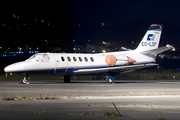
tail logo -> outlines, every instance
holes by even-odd
[[[152,42],[151,41],[154,41],[155,37],[155,34],[148,34],[147,38],[148,39],[146,40],[150,42],[147,42],[142,42],[142,46],[151,46],[149,47],[153,46],[152,47],[156,46],[156,42]]]
[[[155,37],[155,35],[153,34],[148,34],[147,41],[153,41]]]

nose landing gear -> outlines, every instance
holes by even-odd
[[[22,80],[21,81],[22,84],[29,84],[28,79],[30,79],[28,75],[26,74],[24,74],[24,76]]]

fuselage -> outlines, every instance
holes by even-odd
[[[125,66],[129,65],[133,63],[136,64],[154,62],[153,60],[147,61],[147,58],[146,61],[130,61],[130,57],[126,56],[134,51],[121,51],[123,52],[118,52],[95,54],[85,54],[65,53],[39,53],[32,56],[28,59],[24,61],[16,63],[10,65],[5,68],[5,72],[10,73],[23,74],[21,73],[32,74],[49,74],[47,73],[54,74],[61,74],[65,75],[78,74],[90,74],[108,72],[110,67],[116,67]],[[105,71],[97,71],[100,69],[105,69]],[[83,69],[83,71],[81,72],[77,72],[81,70]],[[110,72],[118,72],[114,70]]]
[[[105,55],[95,54],[78,54],[52,53],[40,53],[34,55],[28,59],[24,61],[15,63],[10,65],[5,68],[5,72],[10,73],[31,73],[35,74],[44,73],[66,74],[74,74],[74,70],[75,71],[79,69],[84,69],[101,68],[105,68],[110,66],[105,63]],[[127,61],[117,61],[116,65],[115,66],[123,65],[127,64]]]

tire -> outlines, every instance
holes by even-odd
[[[107,77],[106,75],[106,82],[110,84],[113,82],[108,75]]]
[[[26,77],[25,76],[22,80],[23,85],[24,84],[27,84],[28,81]]]
[[[64,76],[64,83],[70,83],[70,81],[71,81],[69,76]]]

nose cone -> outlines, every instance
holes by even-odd
[[[12,64],[4,68],[4,71],[7,73],[12,73],[16,71],[19,67],[18,64]]]
[[[4,68],[4,72],[8,73],[8,72],[10,69],[10,67],[8,66]]]

